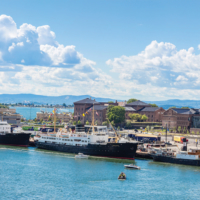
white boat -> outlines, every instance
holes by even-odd
[[[82,154],[84,153],[78,153],[78,155],[75,155],[75,158],[88,158],[90,156],[86,155]]]
[[[131,164],[129,165],[123,165],[127,168],[135,169],[139,169],[141,168],[135,165]]]

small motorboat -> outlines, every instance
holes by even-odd
[[[75,155],[75,158],[88,158],[90,156],[86,155],[82,154],[84,153],[78,153],[78,155]]]
[[[127,168],[134,169],[139,169],[141,168],[135,165],[131,164],[129,165],[123,165]]]
[[[123,172],[119,175],[118,180],[126,180],[126,176],[125,173],[124,174]]]

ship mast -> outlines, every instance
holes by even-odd
[[[92,119],[93,132],[94,134],[94,102],[93,104],[93,121]]]
[[[56,112],[55,107],[53,111],[54,111],[54,135],[56,131]]]

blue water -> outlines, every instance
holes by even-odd
[[[35,119],[36,117],[36,113],[41,111],[52,112],[53,110],[53,108],[44,108],[30,107],[32,108],[28,107],[9,107],[17,110],[15,111],[18,113],[28,120],[29,119]],[[72,112],[73,114],[74,110],[74,109],[58,109],[59,114],[61,112]]]
[[[61,200],[68,199],[117,199],[142,199],[146,200],[153,199],[160,199],[164,200],[177,199],[200,199],[200,167],[186,166],[158,163],[148,160],[136,160],[135,163],[141,167],[141,170],[132,170],[124,169],[123,165],[131,162],[126,160],[91,158],[83,160],[74,159],[74,155],[70,154],[41,150],[33,148],[19,148],[0,146],[0,199],[30,199],[43,199],[47,200],[52,199],[57,199]],[[127,176],[127,180],[123,181],[116,179],[122,170]]]

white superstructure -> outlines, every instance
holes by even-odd
[[[108,142],[108,134],[107,136],[106,132],[96,132],[89,134],[88,134],[84,132],[73,133],[60,130],[55,134],[44,134],[39,137],[35,137],[33,138],[39,142],[46,143],[48,143],[61,144],[73,146],[85,146],[89,144],[89,143],[94,144],[107,144]]]
[[[6,122],[8,121],[0,121],[0,133],[10,133],[11,131],[11,125]]]

